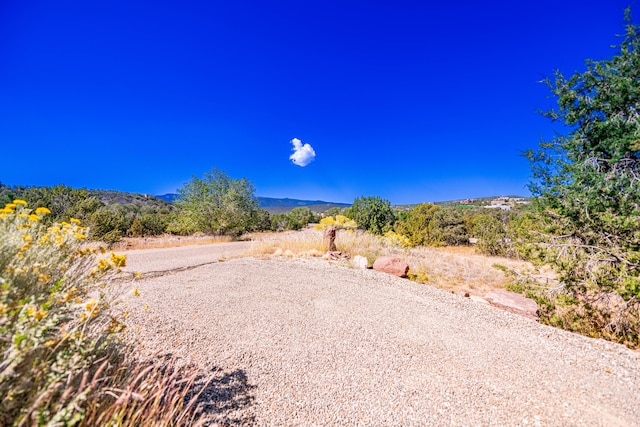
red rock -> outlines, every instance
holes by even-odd
[[[377,258],[373,265],[374,270],[398,276],[399,277],[407,277],[409,267],[407,263],[399,258],[395,257],[387,256],[384,256]]]
[[[495,306],[517,314],[520,314],[533,319],[538,319],[537,311],[538,307],[536,302],[517,293],[505,291],[494,291],[486,294],[485,298],[490,304]]]

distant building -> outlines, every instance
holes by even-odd
[[[511,210],[511,206],[510,205],[496,204],[494,206],[493,202],[491,205],[483,206],[484,208],[491,209],[498,209],[507,210]]]

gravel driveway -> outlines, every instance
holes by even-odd
[[[241,424],[269,425],[454,426],[640,426],[640,354],[622,346],[565,332],[437,289],[369,270],[357,270],[333,265],[321,259],[271,259],[239,258],[135,281],[142,295],[131,299],[131,328],[144,344],[142,354],[164,353],[198,365],[216,379],[202,397],[214,425]],[[156,264],[146,271],[167,270]],[[168,259],[166,267],[181,264]]]
[[[134,250],[122,252],[127,255],[127,265],[124,271],[143,273],[161,273],[166,271],[187,269],[212,263],[238,255],[249,249],[253,242],[234,242],[187,246],[150,249]]]

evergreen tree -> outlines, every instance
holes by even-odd
[[[557,108],[543,114],[565,125],[570,132],[540,144],[538,149],[525,153],[531,161],[534,181],[530,185],[539,213],[539,254],[556,268],[562,288],[563,301],[576,307],[571,316],[558,316],[557,306],[548,312],[548,321],[570,329],[582,328],[585,324],[598,325],[591,333],[637,345],[640,320],[638,315],[640,299],[640,28],[632,23],[627,9],[625,34],[612,59],[599,61],[587,60],[585,72],[577,72],[568,79],[558,71],[554,78],[546,81],[557,100]],[[614,294],[622,298],[613,311],[612,304],[600,304],[604,297]]]

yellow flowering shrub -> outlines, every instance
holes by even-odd
[[[329,227],[329,226],[333,226],[337,229],[341,229],[352,230],[358,227],[357,223],[353,220],[345,216],[341,215],[329,216],[322,219],[320,221],[315,227],[317,229],[325,229]]]
[[[411,248],[412,246],[410,239],[403,235],[390,230],[386,232],[383,236],[385,243],[389,246],[393,248]]]
[[[0,351],[2,358],[0,365],[0,425],[70,425],[81,419],[84,412],[86,393],[66,393],[69,389],[82,382],[81,376],[100,354],[101,347],[107,344],[114,330],[113,323],[118,321],[110,309],[111,305],[103,280],[127,263],[124,256],[85,246],[87,231],[78,220],[47,226],[42,223],[42,218],[50,213],[47,208],[30,209],[24,200],[16,200],[0,209]]]

